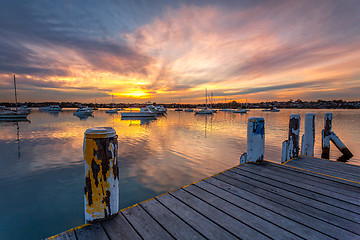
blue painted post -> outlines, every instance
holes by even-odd
[[[300,115],[298,114],[291,114],[289,124],[288,152],[288,160],[298,157],[299,153],[299,143],[300,123]]]

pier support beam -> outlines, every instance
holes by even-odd
[[[101,219],[106,219],[118,213],[119,209],[119,174],[117,158],[117,153],[118,145],[116,132],[113,128],[107,127],[102,127],[98,128],[91,128],[86,130],[84,140],[85,179],[84,197],[85,215],[85,221],[90,222]]]
[[[304,133],[302,137],[301,152],[301,154],[309,156],[314,156],[314,152],[315,134],[315,116],[317,116],[313,113],[307,113],[305,117],[305,128]]]
[[[262,163],[264,159],[264,151],[265,139],[264,122],[264,118],[260,117],[251,117],[248,119],[247,138],[247,152],[242,155],[240,159],[240,163],[249,162],[258,163]]]
[[[329,159],[330,155],[330,136],[332,125],[332,113],[326,113],[325,116],[324,124],[324,128],[322,131],[322,151],[321,158],[328,159]]]
[[[282,147],[282,163],[283,163],[291,159],[298,157],[299,153],[299,143],[300,123],[300,115],[298,114],[291,114],[289,124],[289,129],[288,140],[284,141]]]

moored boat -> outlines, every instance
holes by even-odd
[[[140,111],[141,112],[121,112],[121,117],[156,117],[156,112],[155,112],[150,108],[152,107],[146,106],[145,108],[141,108]]]
[[[27,116],[31,113],[29,112],[31,111],[18,109],[17,104],[17,98],[16,83],[15,74],[14,77],[14,82],[15,100],[15,110],[11,109],[2,108],[0,111],[0,119],[4,120],[5,119],[22,119],[27,118]]]

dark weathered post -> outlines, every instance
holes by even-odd
[[[328,159],[329,159],[330,151],[330,138],[332,123],[332,113],[326,113],[325,115],[324,128],[322,131],[322,153],[321,158]]]
[[[282,157],[281,162],[284,163],[287,161],[292,159],[298,157],[299,153],[299,143],[300,123],[300,115],[298,114],[291,114],[289,122],[289,129],[288,140],[285,140],[282,145]]]
[[[118,213],[119,209],[119,174],[117,158],[117,151],[118,147],[116,131],[110,127],[100,127],[98,128],[91,128],[86,130],[84,140],[85,179],[85,193],[84,197],[85,207],[85,221],[90,222],[95,220],[108,218]]]
[[[289,156],[288,154],[289,159],[295,158],[298,157],[299,153],[299,143],[300,123],[300,115],[298,114],[291,114],[289,124],[289,132],[288,145],[289,143],[288,152]]]
[[[260,163],[263,162],[264,158],[264,151],[265,137],[264,122],[264,118],[260,117],[251,117],[248,119],[247,138],[247,145],[246,162]]]
[[[314,152],[315,134],[315,116],[317,116],[313,113],[307,113],[305,117],[305,128],[304,132],[305,132],[302,137],[301,154],[309,156],[314,156]]]

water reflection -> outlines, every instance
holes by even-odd
[[[17,151],[17,159],[19,160],[21,156],[20,139],[20,130],[19,123],[21,122],[28,123],[32,123],[27,119],[1,119],[0,122],[0,126],[4,126],[8,127],[11,126],[16,126],[16,133]]]
[[[120,206],[123,208],[214,174],[238,164],[240,155],[246,151],[247,119],[254,116],[265,117],[265,159],[277,162],[281,160],[281,144],[288,136],[288,128],[290,113],[301,113],[301,132],[304,128],[305,113],[311,111],[288,109],[275,114],[254,110],[243,115],[229,112],[219,112],[213,115],[196,115],[192,113],[169,111],[166,117],[160,117],[156,119],[124,119],[119,115],[109,115],[103,110],[96,111],[93,117],[81,121],[73,116],[73,110],[54,115],[34,110],[29,116],[31,124],[19,122],[0,122],[0,196],[7,196],[0,205],[0,239],[19,239],[30,234],[32,239],[44,238],[83,223],[83,156],[82,149],[85,130],[92,127],[103,126],[113,127],[118,133],[120,177]],[[358,111],[344,110],[333,110],[333,129],[355,156],[347,162],[360,165],[360,129],[354,128],[358,121]],[[321,131],[323,127],[324,114],[330,110],[316,110],[316,134],[315,153],[318,157],[321,153]],[[341,154],[332,144],[330,155],[331,160],[337,160]],[[8,221],[8,216],[12,216],[12,222]],[[28,198],[32,201],[20,201]],[[22,226],[20,231],[17,226]]]
[[[151,121],[153,121],[157,119],[156,117],[122,117],[120,121],[129,122],[129,126],[140,125],[149,125]]]

